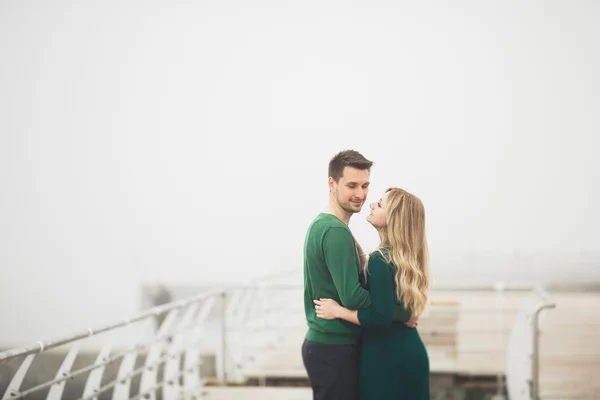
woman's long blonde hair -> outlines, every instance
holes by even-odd
[[[395,278],[396,290],[396,299],[402,299],[403,305],[415,315],[420,315],[425,310],[428,300],[428,292],[430,280],[429,258],[425,227],[425,212],[423,204],[419,198],[401,188],[391,188],[386,191],[388,195],[386,205],[386,218],[387,226],[380,231],[381,241],[378,250],[387,262],[391,262],[396,268]]]

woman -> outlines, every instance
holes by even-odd
[[[362,326],[359,373],[360,400],[429,400],[429,360],[426,350],[417,330],[399,322],[392,322],[394,303],[400,302],[415,315],[421,315],[426,306],[430,277],[428,261],[428,250],[425,232],[425,214],[422,202],[415,196],[399,188],[387,189],[379,202],[370,205],[371,212],[367,219],[378,231],[381,245],[371,254],[367,265],[361,274],[361,280],[370,291],[372,305],[358,311],[346,309],[331,299],[315,300],[317,317],[328,319],[339,318]]]

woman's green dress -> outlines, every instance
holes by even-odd
[[[360,348],[359,379],[360,400],[430,400],[429,387],[429,361],[427,352],[416,328],[409,328],[403,322],[392,322],[395,300],[394,266],[385,261],[380,252],[374,252],[369,259],[367,279],[363,274],[361,280],[370,293],[372,305],[359,311],[358,316],[362,329]]]

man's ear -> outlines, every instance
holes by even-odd
[[[328,178],[328,183],[329,191],[330,193],[334,192],[335,187],[336,183],[334,179],[331,177]]]

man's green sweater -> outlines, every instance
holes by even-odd
[[[305,240],[304,249],[304,299],[305,313],[309,328],[305,339],[316,342],[330,344],[356,344],[360,334],[360,327],[351,323],[339,319],[331,320],[320,319],[316,315],[313,300],[321,298],[331,298],[343,306],[351,310],[358,310],[370,306],[369,292],[361,287],[359,280],[359,270],[360,266],[359,255],[351,232],[348,226],[332,214],[320,213],[309,227]],[[399,305],[395,305],[394,320],[406,322],[410,319],[410,312]]]

